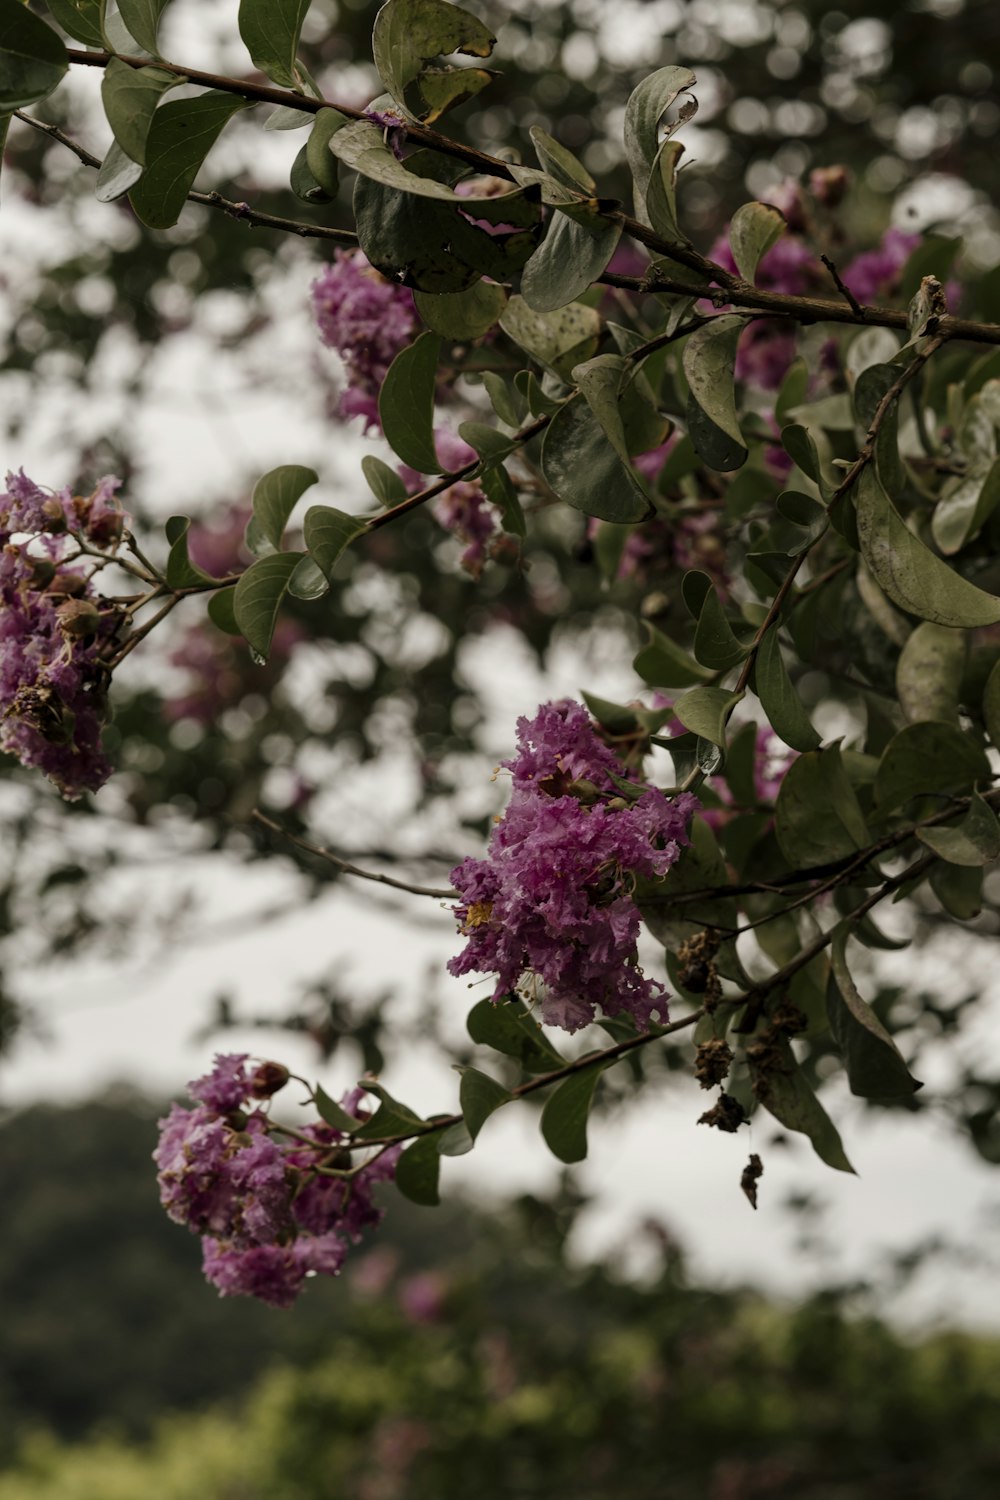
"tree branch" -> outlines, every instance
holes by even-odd
[[[433,888],[421,886],[399,880],[384,874],[365,870],[342,858],[326,847],[318,845],[297,835],[266,816],[259,808],[255,808],[251,815],[253,821],[299,848],[333,865],[344,874],[371,881],[417,895],[442,899],[453,899],[456,894],[453,888]]]

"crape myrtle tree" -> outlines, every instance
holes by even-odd
[[[311,1274],[336,1274],[351,1244],[380,1218],[372,1190],[386,1179],[419,1204],[436,1204],[441,1157],[469,1152],[494,1111],[542,1100],[541,1134],[560,1162],[583,1160],[594,1099],[628,1099],[658,1070],[690,1066],[707,1095],[700,1124],[738,1135],[758,1108],[808,1138],[827,1167],[853,1170],[820,1086],[843,1070],[854,1094],[881,1107],[923,1108],[913,1057],[928,1034],[955,1025],[964,1007],[877,986],[859,953],[910,943],[916,921],[989,924],[996,908],[988,871],[1000,853],[994,747],[1000,747],[1000,326],[990,320],[997,288],[955,238],[895,228],[854,240],[851,174],[836,156],[732,209],[723,234],[707,234],[706,179],[684,170],[684,134],[697,128],[698,78],[681,58],[639,78],[603,123],[621,134],[613,195],[563,139],[531,120],[532,87],[555,104],[574,90],[550,65],[497,109],[493,52],[504,21],[437,0],[388,0],[369,39],[377,86],[362,100],[316,82],[326,36],[303,0],[242,0],[237,21],[245,62],[233,77],[163,55],[160,0],[50,0],[45,14],[0,0],[0,105],[12,139],[62,153],[64,193],[93,189],[110,225],[126,215],[152,257],[198,204],[190,235],[227,253],[248,230],[318,242],[311,301],[318,336],[344,363],[337,418],[385,440],[363,463],[353,509],[309,502],[322,474],[293,460],[256,478],[247,514],[149,524],[123,448],[118,476],[97,471],[100,443],[79,466],[87,481],[61,489],[12,462],[0,500],[0,746],[18,765],[9,844],[31,854],[5,878],[8,911],[78,888],[92,870],[37,859],[36,830],[56,826],[45,776],[82,818],[128,778],[112,816],[148,823],[170,802],[252,857],[291,852],[312,876],[372,878],[456,922],[451,971],[476,985],[456,1108],[424,1118],[395,1096],[371,1032],[360,1084],[339,1101],[276,1061],[223,1052],[163,1121],[156,1162],[166,1212],[203,1237],[205,1273],[220,1291],[289,1306]],[[328,734],[283,690],[283,670],[314,639],[359,645],[380,607],[382,636],[406,629],[407,611],[363,602],[374,569],[443,626],[450,643],[413,667],[408,725],[430,799],[443,788],[451,750],[473,751],[475,710],[455,696],[456,641],[501,619],[544,653],[561,610],[600,619],[609,599],[641,625],[638,655],[622,644],[621,679],[645,681],[642,697],[525,703],[499,772],[508,795],[477,849],[435,884],[336,853],[310,836],[308,785],[276,798],[265,774],[268,751]],[[249,182],[201,192],[193,186],[220,134],[288,131],[291,199],[274,213]],[[370,754],[376,701],[401,693],[407,665],[385,645],[372,651],[378,690],[366,698],[341,682],[334,730]],[[65,78],[97,73],[111,142],[99,157],[58,110]],[[987,1158],[996,1153],[996,1085],[970,1072],[947,1101]],[[129,673],[164,640],[193,687],[165,702]],[[221,753],[218,720],[250,694],[258,729]],[[264,275],[234,254],[232,281],[251,319]],[[754,1208],[765,1163],[750,1152],[740,1184]],[[97,922],[80,900],[63,941],[72,948]],[[171,751],[162,715],[202,727]],[[177,797],[199,756],[211,792]],[[903,901],[907,918],[882,926],[881,909]],[[283,1102],[304,1085],[304,1115]]]

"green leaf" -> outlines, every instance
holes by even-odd
[[[440,343],[438,335],[428,332],[400,351],[390,366],[379,393],[379,417],[386,440],[405,464],[423,474],[436,474],[444,472],[436,453],[433,434],[434,398]]]
[[[472,1040],[478,1044],[487,1045],[500,1052],[518,1060],[525,1071],[538,1074],[552,1071],[564,1065],[565,1060],[549,1040],[519,1000],[495,1002],[487,999],[479,1002],[472,1008],[467,1019],[467,1029]]]
[[[569,379],[571,370],[595,352],[601,329],[601,318],[595,310],[577,302],[548,314],[535,313],[520,296],[511,296],[499,325],[509,337],[537,361],[564,381]]]
[[[904,484],[904,475],[898,447],[898,423],[899,401],[897,396],[881,419],[875,441],[875,471],[888,494],[900,494]],[[870,431],[882,401],[901,376],[899,368],[890,364],[872,364],[858,376],[853,393],[853,403],[859,424],[866,433]]]
[[[360,1124],[359,1120],[344,1110],[338,1102],[333,1099],[321,1085],[317,1084],[313,1093],[313,1102],[322,1120],[331,1127],[348,1135],[353,1134]]]
[[[966,637],[963,631],[925,621],[911,632],[904,644],[897,663],[896,674],[897,694],[905,719],[911,723],[927,720],[938,720],[958,724],[958,696],[966,659]]]
[[[47,0],[48,8],[59,25],[68,35],[90,47],[104,51],[105,43],[102,27],[103,0]]]
[[[808,428],[800,424],[790,424],[782,429],[781,434],[782,445],[798,467],[816,483],[820,483],[821,475],[821,465],[815,441]]]
[[[893,602],[920,618],[951,627],[973,627],[1000,622],[1000,599],[978,588],[951,569],[908,529],[869,464],[862,473],[855,488],[858,531],[862,554],[878,583]]]
[[[417,290],[414,295],[417,310],[424,323],[434,332],[446,338],[466,341],[480,337],[494,327],[501,317],[508,300],[506,290],[495,283],[479,280],[463,291],[435,294]]]
[[[336,196],[338,189],[338,175],[337,160],[330,150],[330,142],[339,130],[349,124],[348,118],[332,108],[323,108],[316,115],[315,122],[304,147],[307,164],[312,175],[318,184],[331,199]]]
[[[850,974],[846,959],[846,946],[849,934],[847,926],[843,925],[837,929],[831,948],[831,971],[827,988],[827,1012],[832,1036],[844,1063],[852,1093],[861,1097],[877,1099],[908,1098],[922,1086],[910,1073],[895,1043],[871,1007],[860,995]]]
[[[804,1077],[787,1041],[783,1040],[774,1047],[778,1058],[770,1057],[765,1068],[751,1056],[749,1063],[754,1093],[764,1107],[786,1128],[807,1135],[819,1157],[828,1165],[838,1170],[853,1173],[854,1169],[846,1156],[838,1131]]]
[[[724,748],[726,740],[726,727],[731,710],[745,695],[741,692],[737,693],[710,686],[698,686],[683,694],[674,705],[674,714],[692,732]]]
[[[983,693],[983,716],[989,736],[995,747],[1000,748],[1000,661],[998,661],[989,674]]]
[[[982,897],[983,875],[981,869],[942,863],[931,868],[929,879],[930,886],[945,910],[958,921],[969,921],[980,915],[982,909]]]
[[[918,829],[917,836],[925,845],[948,863],[969,867],[985,866],[1000,857],[1000,825],[992,808],[974,791],[967,813],[955,825],[939,825]]]
[[[573,191],[592,197],[596,192],[596,182],[575,155],[553,137],[538,126],[530,126],[529,134],[543,169]]]
[[[108,122],[121,149],[134,162],[145,165],[147,139],[158,103],[164,92],[182,82],[181,78],[151,66],[135,68],[114,57],[108,63],[102,82],[102,99]]]
[[[793,761],[782,781],[775,808],[775,833],[782,852],[792,869],[808,868],[845,858],[866,847],[869,841],[867,825],[856,795],[844,769],[839,748],[834,744],[822,750],[808,751]]]
[[[946,555],[952,555],[962,549],[978,532],[1000,503],[1000,458],[994,460],[986,472],[981,468],[955,479],[943,493],[935,508],[931,523],[932,535],[939,549]]]
[[[366,1077],[360,1080],[360,1086],[379,1100],[379,1107],[368,1121],[355,1131],[355,1139],[371,1139],[408,1133],[414,1129],[427,1123],[409,1107],[397,1100],[378,1082]]]
[[[146,142],[146,168],[140,181],[130,193],[132,206],[141,221],[151,228],[167,228],[177,222],[187,196],[209,151],[232,116],[248,106],[248,101],[220,91],[210,91],[195,98],[181,100],[163,105],[154,114]]]
[[[459,218],[457,208],[384,187],[370,178],[359,176],[355,184],[353,206],[360,247],[371,264],[389,280],[432,293],[452,292],[469,288],[481,278],[482,270],[454,248]]]
[[[558,209],[553,209],[546,236],[529,260],[522,275],[521,295],[531,310],[542,313],[555,311],[571,303],[589,288],[605,270],[615,251],[621,236],[621,225],[594,213],[592,224],[576,222]]]
[[[472,1067],[461,1067],[460,1099],[461,1110],[471,1137],[475,1140],[487,1119],[499,1108],[513,1097],[510,1092],[490,1076]]]
[[[736,415],[734,376],[736,348],[747,319],[733,314],[725,314],[713,318],[689,336],[684,345],[683,367],[690,389],[688,416],[689,434],[700,456],[712,467],[726,471],[739,467],[747,457],[747,450]]]
[[[803,752],[817,750],[820,744],[820,737],[813,725],[790,678],[782,657],[777,625],[767,631],[758,649],[754,665],[755,690],[771,726],[781,739],[793,749]]]
[[[620,457],[582,393],[561,406],[552,418],[543,441],[541,465],[546,481],[562,500],[587,514],[615,523],[628,523],[644,519],[652,514],[653,507],[629,463]]]
[[[155,55],[157,51],[157,36],[159,20],[168,0],[118,0],[118,10],[129,33],[144,50]]]
[[[242,630],[236,619],[235,612],[235,587],[226,587],[213,594],[208,602],[208,615],[217,628],[228,634],[235,635],[242,635]]]
[[[705,681],[714,674],[708,669],[703,667],[668,636],[646,621],[647,643],[639,652],[633,662],[634,669],[650,686],[667,687],[681,687]]]
[[[440,1164],[441,1158],[437,1141],[432,1133],[418,1138],[402,1152],[396,1165],[394,1180],[396,1187],[408,1200],[423,1206],[436,1206],[440,1203],[439,1188]]]
[[[304,554],[300,552],[282,552],[258,559],[244,572],[236,586],[233,604],[234,617],[252,652],[263,661],[267,658],[279,610],[293,572]]]
[[[407,497],[406,485],[399,474],[380,459],[372,455],[365,455],[361,461],[362,471],[375,497],[383,507],[389,508],[399,503]]]
[[[318,482],[318,474],[310,468],[297,465],[284,465],[269,471],[257,481],[251,497],[252,517],[247,529],[246,541],[248,548],[256,554],[264,555],[280,550],[283,535],[290,515],[296,503],[307,490]]]
[[[502,464],[483,471],[480,481],[488,500],[499,509],[503,531],[522,537],[527,536],[527,523],[516,489]]]
[[[883,817],[915,796],[967,790],[975,780],[988,777],[991,770],[985,752],[970,735],[954,725],[932,720],[907,725],[889,743],[880,760],[874,783],[875,799],[879,815]]]
[[[624,142],[626,157],[633,181],[636,214],[641,217],[645,214],[646,196],[652,166],[660,146],[659,124],[665,113],[682,92],[692,87],[696,81],[695,74],[685,67],[669,66],[658,70],[643,80],[632,93],[626,105],[624,125]]]
[[[60,83],[69,65],[65,46],[55,32],[18,0],[0,0],[0,113],[24,108],[48,96]]]
[[[587,1120],[601,1069],[596,1066],[570,1075],[549,1096],[542,1111],[541,1128],[544,1140],[557,1159],[569,1165],[584,1160],[587,1154]]]
[[[170,550],[164,576],[169,586],[174,589],[183,589],[212,581],[210,576],[191,562],[188,555],[188,535],[191,522],[189,517],[177,515],[168,519],[165,528]]]
[[[527,411],[527,404],[517,388],[494,371],[486,371],[483,376],[483,383],[497,416],[507,426],[513,429],[519,428]]]
[[[464,1120],[438,1133],[433,1137],[436,1141],[439,1154],[449,1156],[458,1156],[466,1154],[473,1149],[474,1143]]]
[[[290,188],[297,198],[308,204],[326,204],[332,201],[333,195],[318,181],[309,164],[308,147],[307,142],[299,150],[293,162],[289,176]]]
[[[743,204],[733,215],[730,224],[729,237],[730,245],[738,271],[745,280],[753,284],[760,261],[785,231],[786,223],[782,214],[774,206],[759,202]]]
[[[423,123],[430,123],[448,107],[484,85],[483,70],[471,70],[481,81],[463,80],[464,70],[427,70],[426,63],[455,52],[484,59],[491,54],[496,40],[484,24],[464,9],[441,0],[390,0],[378,11],[372,37],[373,57],[382,83],[399,105]]]
[[[296,63],[301,28],[312,0],[241,0],[238,16],[240,34],[255,66],[273,81],[286,88],[301,89],[301,82]]]
[[[645,209],[645,218],[658,235],[667,240],[683,243],[685,238],[680,229],[677,217],[676,194],[676,183],[679,161],[684,149],[681,143],[667,139],[659,149],[653,163],[646,192]]]
[[[504,433],[486,423],[475,421],[466,421],[459,424],[458,433],[459,437],[470,446],[483,461],[484,468],[494,468],[515,450],[518,445],[515,437]]]
[[[293,572],[288,585],[288,593],[298,599],[309,601],[322,597],[329,591],[330,581],[314,559],[307,555],[302,558]]]
[[[97,201],[104,203],[115,201],[131,190],[141,177],[143,172],[143,167],[124,152],[116,140],[112,140],[97,176],[95,190]]]
[[[721,671],[734,667],[745,659],[750,649],[750,642],[738,638],[724,612],[714,587],[710,587],[706,592],[698,618],[694,642],[694,653],[698,661],[705,667]]]
[[[312,506],[306,513],[303,525],[304,539],[310,555],[327,579],[331,579],[336,562],[353,539],[366,530],[366,523],[363,518],[346,514],[329,506]]]

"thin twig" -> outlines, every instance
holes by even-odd
[[[299,848],[333,865],[343,873],[371,881],[413,894],[440,899],[453,899],[456,893],[453,888],[430,888],[398,880],[387,875],[366,870],[343,858],[324,846],[318,845],[290,831],[268,817],[259,809],[255,808],[251,816],[254,821]]]
[[[866,310],[859,302],[851,290],[844,282],[835,264],[830,257],[824,253],[819,257],[830,273],[839,291],[849,304],[858,319],[862,322],[866,320]]]

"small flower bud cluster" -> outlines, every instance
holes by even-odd
[[[379,427],[378,394],[390,364],[403,347],[415,337],[419,329],[412,292],[383,278],[359,251],[337,252],[333,261],[326,265],[312,285],[313,310],[323,343],[335,350],[344,361],[347,386],[339,404],[342,416],[363,415],[366,430]]]
[[[203,1269],[222,1296],[251,1295],[275,1307],[290,1307],[311,1274],[337,1275],[352,1242],[382,1218],[371,1197],[375,1183],[392,1179],[400,1147],[389,1148],[348,1176],[352,1158],[343,1148],[345,1135],[320,1121],[310,1123],[281,1145],[268,1115],[252,1102],[268,1100],[284,1086],[289,1076],[283,1065],[268,1061],[250,1070],[246,1054],[218,1054],[210,1074],[187,1085],[196,1108],[174,1105],[160,1124],[160,1141],[154,1153],[162,1204],[171,1218],[203,1236]],[[345,1096],[340,1106],[361,1124],[367,1117],[360,1088]]]
[[[24,765],[42,770],[69,800],[100,787],[112,771],[101,747],[101,730],[105,717],[109,651],[121,627],[121,614],[113,602],[95,593],[90,575],[70,565],[83,546],[112,551],[121,539],[125,516],[113,498],[120,481],[107,476],[88,497],[73,496],[68,489],[53,495],[36,485],[22,473],[7,475],[5,492],[0,493],[0,749],[16,756]]]
[[[533,719],[518,720],[518,756],[504,764],[513,774],[513,794],[505,815],[494,828],[487,859],[466,859],[450,876],[462,901],[454,908],[468,945],[447,966],[456,976],[472,971],[497,974],[494,1001],[519,988],[528,998],[540,997],[542,1021],[574,1032],[594,1020],[599,1008],[606,1016],[629,1012],[640,1025],[648,1024],[654,1011],[666,1018],[666,995],[660,983],[645,976],[636,959],[640,914],[632,896],[636,878],[663,876],[679,857],[697,801],[688,793],[669,800],[659,789],[632,782],[636,793],[622,796],[624,767],[578,704],[567,701],[543,705]]]

